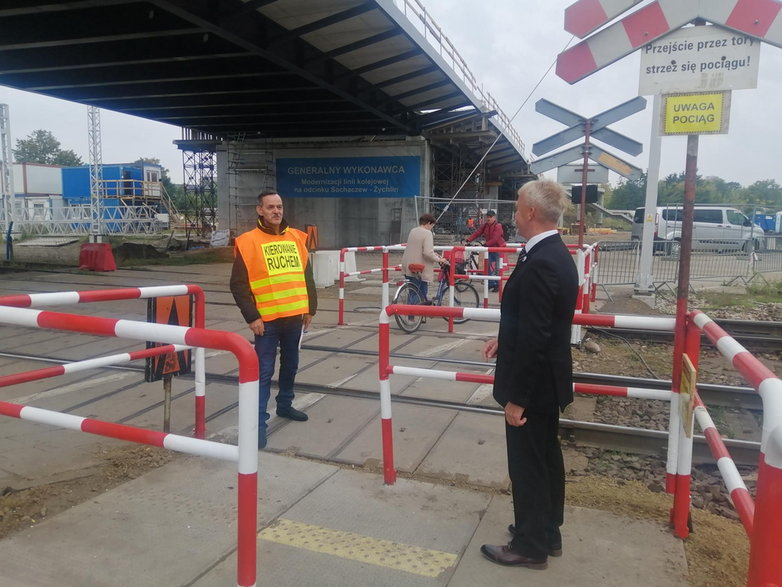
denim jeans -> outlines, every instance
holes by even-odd
[[[488,255],[489,271],[489,275],[498,275],[500,253],[496,252],[489,252]],[[489,281],[489,287],[493,289],[498,288],[500,282],[496,280]]]
[[[418,277],[410,275],[404,276],[416,286],[423,297],[422,300],[413,299],[407,300],[412,304],[416,304],[421,303],[427,301],[428,291],[428,282]]]
[[[277,409],[285,409],[291,407],[294,396],[293,388],[299,360],[299,344],[303,326],[301,316],[292,316],[264,322],[264,335],[255,337],[255,347],[259,362],[259,429],[265,430],[270,415],[267,410],[270,393],[271,380],[274,373],[277,350],[278,346],[280,350],[280,366],[278,378],[279,391],[276,397]]]

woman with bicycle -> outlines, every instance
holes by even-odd
[[[418,303],[427,302],[428,284],[434,277],[434,263],[442,264],[446,262],[445,258],[437,254],[434,249],[432,229],[436,221],[435,217],[429,213],[423,213],[419,219],[419,226],[412,228],[408,236],[406,246],[402,259],[402,270],[406,277],[416,284],[423,297]]]

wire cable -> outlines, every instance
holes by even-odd
[[[486,150],[479,160],[453,195],[445,206],[440,214],[437,218],[438,222],[448,210],[450,206],[480,166],[496,144],[505,134],[501,128],[497,127],[499,133],[492,143]],[[556,57],[544,73],[539,79],[522,103],[509,120],[510,125],[552,70],[556,63]],[[566,50],[576,37],[573,35],[565,45],[560,53]]]

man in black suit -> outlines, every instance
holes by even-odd
[[[560,216],[569,204],[568,195],[562,186],[553,181],[537,180],[526,184],[519,189],[515,217],[517,232],[527,240],[526,250],[520,253],[517,265],[508,280],[501,305],[501,317],[498,338],[486,342],[483,351],[485,359],[497,357],[493,395],[505,411],[507,453],[514,505],[514,523],[508,529],[513,537],[508,545],[483,545],[480,552],[497,564],[546,569],[548,556],[560,556],[562,552],[560,528],[563,522],[564,504],[564,464],[558,436],[559,412],[572,402],[572,361],[570,347],[571,327],[578,291],[578,276],[575,264],[557,229]]]

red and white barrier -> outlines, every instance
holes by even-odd
[[[748,536],[752,536],[755,505],[749,492],[714,423],[700,398],[696,396],[695,401],[694,415],[703,433],[712,454],[715,458],[719,470],[728,490],[731,499]]]
[[[193,347],[181,345],[165,345],[157,347],[75,362],[2,376],[0,376],[0,387],[8,386],[82,371],[97,368],[126,363],[141,359],[189,349]]]
[[[0,305],[0,323],[33,328],[50,329],[143,340],[151,340],[169,344],[226,350],[236,355],[239,363],[239,431],[235,457],[228,453],[235,449],[212,447],[216,443],[80,417],[4,402],[0,406],[0,414],[34,420],[83,431],[209,456],[214,453],[238,462],[238,497],[237,584],[241,587],[256,585],[257,479],[258,389],[258,361],[254,348],[241,336],[235,333],[177,326],[44,311]]]
[[[388,304],[388,246],[379,246],[349,247],[341,249],[339,259],[339,284],[338,307],[338,325],[344,325],[344,308],[345,286],[345,278],[351,276],[376,272],[382,272],[383,284],[383,303]],[[383,253],[383,263],[382,267],[363,271],[345,272],[345,256],[347,253],[366,252],[377,252],[379,251]],[[404,245],[400,247],[404,250]]]
[[[693,321],[716,346],[719,351],[742,375],[759,394],[763,404],[762,436],[752,531],[750,535],[750,555],[748,581],[749,587],[762,587],[782,584],[782,567],[779,563],[782,558],[782,381],[747,350],[702,312],[695,311],[690,314]]]
[[[192,295],[194,300],[194,327],[203,328],[205,324],[205,296],[202,288],[195,284],[180,285],[156,286],[99,290],[55,292],[35,294],[23,294],[7,296],[0,296],[0,306],[25,307],[36,307],[134,299],[144,299],[173,296]],[[193,355],[194,375],[195,414],[194,434],[195,438],[205,438],[205,393],[206,389],[205,378],[205,354],[203,348],[196,348]]]
[[[467,318],[474,320],[500,322],[500,309],[412,305],[391,305],[381,310],[379,318],[379,353],[378,357],[380,397],[381,401],[382,443],[384,478],[386,484],[395,484],[396,474],[394,466],[393,434],[390,385],[389,376],[394,373],[420,377],[431,377],[440,379],[487,384],[493,383],[494,375],[466,373],[390,365],[390,316],[396,314],[432,317]],[[649,329],[669,331],[673,329],[674,319],[670,318],[647,317],[616,315],[610,316],[581,314],[574,316],[573,322],[583,325],[597,325],[606,327],[629,328],[643,327]],[[574,385],[574,390],[580,393],[608,393],[619,396],[670,401],[673,396],[672,392],[630,387],[618,387],[580,383]]]

